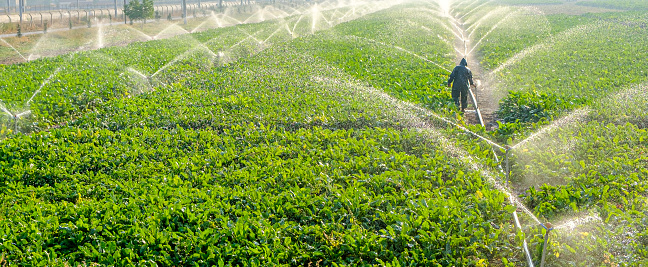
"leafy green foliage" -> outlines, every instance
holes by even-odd
[[[497,114],[500,119],[504,122],[519,122],[523,123],[530,122],[537,122],[543,119],[549,118],[553,111],[565,111],[574,106],[576,103],[567,103],[559,97],[551,93],[537,92],[538,91],[530,92],[522,91],[520,92],[511,92],[506,99],[501,102]]]
[[[326,263],[371,263],[378,259],[438,263],[469,263],[468,256],[489,253],[487,247],[498,247],[500,231],[495,231],[487,221],[500,222],[509,216],[501,207],[504,196],[485,187],[478,176],[444,167],[450,159],[437,156],[430,147],[406,148],[418,138],[411,133],[387,130],[333,131],[317,129],[288,132],[250,125],[242,126],[221,132],[205,131],[133,129],[120,132],[76,130],[61,130],[13,140],[14,144],[50,143],[33,151],[3,150],[12,159],[3,159],[5,175],[18,178],[4,196],[3,203],[24,202],[20,210],[7,209],[2,216],[15,217],[20,213],[30,214],[39,206],[40,214],[11,223],[51,221],[21,229],[0,227],[16,238],[27,237],[33,259],[45,259],[45,250],[68,256],[73,262],[122,263],[150,260],[168,264],[216,264],[220,260],[234,264],[305,264],[322,260]],[[22,248],[4,245],[10,259],[22,261],[26,244],[20,243]],[[48,158],[49,167],[40,165],[39,157]],[[20,192],[32,191],[39,197],[33,198]],[[55,152],[64,148],[69,152],[64,155]],[[478,191],[477,197],[465,198]],[[44,183],[49,186],[28,187]],[[446,247],[442,253],[436,247]]]

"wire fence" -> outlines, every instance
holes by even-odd
[[[123,14],[123,7],[132,0],[96,0],[92,1],[70,0],[65,1],[55,0],[0,0],[0,24],[5,23],[16,23],[20,21],[22,13],[22,22],[33,23],[36,19],[42,23],[48,16],[51,21],[57,17],[61,19],[72,16],[79,17],[86,13],[91,13],[93,17],[97,14],[105,14],[106,17],[110,11],[114,17]],[[198,8],[202,9],[214,7],[227,7],[240,5],[251,4],[251,0],[185,0],[187,7]],[[182,5],[183,0],[154,0],[155,10],[165,14],[172,13]],[[252,1],[258,4],[270,3],[274,3],[275,0]],[[292,2],[283,0],[282,2]],[[22,12],[20,9],[22,5]]]
[[[19,22],[24,27],[41,27],[45,24],[49,25],[60,24],[66,21],[75,21],[80,23],[94,18],[115,19],[123,19],[124,15],[123,11],[124,7],[131,0],[113,0],[110,5],[108,1],[99,1],[91,2],[87,1],[69,2],[58,2],[47,5],[37,4],[47,0],[35,0],[33,5],[24,4],[22,15],[12,1],[30,1],[28,0],[0,0],[4,2],[4,9],[0,9],[0,34],[5,34],[15,31]],[[225,8],[255,4],[259,5],[270,4],[280,2],[286,3],[293,2],[292,0],[263,0],[259,1],[245,0],[186,0],[187,14],[212,10],[221,10]],[[154,9],[157,16],[178,16],[182,14],[182,0],[160,0],[154,2]]]
[[[127,18],[124,14],[124,0],[117,1],[117,7],[114,0],[112,6],[108,7],[104,4],[98,4],[80,9],[73,8],[69,9],[54,9],[47,11],[35,11],[19,13],[0,13],[0,38],[15,36],[20,37],[20,33],[27,34],[32,34],[45,32],[49,29],[69,28],[74,29],[84,26],[91,27],[97,20],[112,24],[119,21],[126,22]],[[301,0],[212,0],[208,1],[202,0],[186,0],[186,17],[191,18],[205,17],[213,12],[222,12],[233,7],[239,13],[253,10],[252,6],[257,5],[263,6],[273,4],[294,5],[305,2]],[[154,3],[155,17],[150,20],[168,19],[174,21],[185,17],[182,7],[182,0],[161,0]]]
[[[122,6],[131,0],[95,0],[91,1],[83,0],[67,0],[63,1],[57,0],[0,0],[0,14],[5,15],[19,14],[21,3],[23,8],[23,13],[36,12],[44,12],[66,10],[80,10],[103,9],[113,9],[117,6]],[[183,2],[180,0],[155,0],[153,5],[178,5]],[[186,4],[199,4],[206,1],[196,0],[186,0]],[[241,2],[236,0],[234,1],[223,1],[226,2]]]

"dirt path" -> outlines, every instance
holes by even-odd
[[[467,27],[457,18],[451,21],[455,25],[454,29],[459,37],[455,38],[456,64],[458,65],[462,58],[466,58],[469,67],[473,74],[473,79],[477,87],[473,91],[483,120],[487,130],[491,130],[497,126],[495,113],[499,106],[497,98],[494,94],[495,91],[488,79],[485,71],[481,68],[479,58],[476,54],[476,49],[470,52],[477,41],[470,40],[469,36],[469,32],[466,31]],[[476,109],[469,96],[469,105],[466,110],[465,121],[472,124],[479,124]]]

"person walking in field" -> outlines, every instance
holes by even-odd
[[[467,62],[465,58],[462,58],[460,65],[456,66],[453,70],[447,82],[447,86],[452,88],[452,92],[451,94],[455,104],[460,109],[463,114],[467,105],[467,99],[469,91],[469,86],[475,87],[473,80],[472,74],[471,70],[467,66]]]

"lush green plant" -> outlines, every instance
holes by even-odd
[[[498,117],[505,123],[512,122],[518,122],[522,123],[533,122],[537,122],[543,119],[549,119],[551,115],[561,111],[566,111],[578,104],[572,102],[570,103],[551,93],[540,92],[534,91],[530,92],[526,91],[522,91],[518,92],[512,92],[504,99],[500,102],[500,106],[497,112]]]

